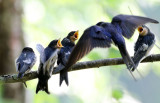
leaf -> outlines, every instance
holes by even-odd
[[[121,99],[123,96],[123,92],[121,90],[117,89],[116,89],[112,91],[112,97],[116,99],[117,100]]]

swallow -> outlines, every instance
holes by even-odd
[[[134,32],[137,27],[147,23],[159,23],[158,21],[145,17],[129,15],[123,15],[121,14],[116,16],[112,19],[111,23],[104,22],[100,22],[86,29],[82,35],[78,42],[72,51],[67,62],[64,70],[69,70],[69,68],[84,56],[89,53],[92,49],[97,47],[104,48],[109,48],[112,43],[114,43],[118,48],[122,57],[124,62],[129,70],[131,69],[130,66],[131,65],[135,68],[134,62],[133,61],[129,55],[127,50],[124,38],[130,39],[134,33]]]
[[[36,94],[41,90],[47,92],[45,93],[50,94],[50,92],[48,90],[48,81],[50,77],[51,77],[55,62],[56,61],[58,57],[58,53],[63,46],[62,45],[60,40],[53,40],[53,42],[52,40],[46,48],[44,48],[41,44],[37,44],[36,49],[37,47],[37,49],[40,54],[40,62],[38,70],[38,82],[36,90]]]
[[[18,75],[18,78],[22,78],[23,77],[25,73],[29,72],[34,65],[36,61],[36,56],[32,48],[28,47],[27,47],[23,48],[23,49],[19,57],[18,56],[18,60],[17,58],[15,63],[16,65],[16,69],[18,73],[19,71]],[[24,83],[27,88],[27,85],[25,83],[24,81]]]
[[[63,48],[61,48],[60,52],[58,54],[58,58],[57,62],[58,66],[56,69],[56,70],[60,71],[60,84],[58,85],[62,86],[61,85],[63,81],[63,79],[68,86],[68,75],[67,71],[62,70],[65,66],[65,65],[67,62],[70,54],[72,50],[75,45],[75,42],[78,38],[78,31],[74,31],[70,32],[67,36],[68,37],[65,37],[62,41]]]
[[[155,36],[150,30],[147,26],[143,25],[138,27],[139,35],[139,36],[135,44],[134,49],[134,54],[133,61],[135,65],[135,68],[132,67],[131,71],[134,71],[137,67],[140,62],[147,56],[155,44]]]

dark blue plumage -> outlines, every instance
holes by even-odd
[[[130,70],[129,65],[133,65],[134,67],[134,64],[127,51],[125,41],[123,37],[122,32],[123,31],[119,25],[121,24],[115,22],[115,21],[113,22],[112,20],[112,23],[109,23],[101,22],[101,24],[98,23],[97,25],[103,27],[107,33],[108,34],[107,35],[106,34],[106,33],[103,34],[105,35],[107,36],[108,36],[109,33],[111,35],[109,35],[111,39],[113,42],[118,48],[122,57],[123,57],[123,60],[129,70]],[[114,18],[113,20],[115,20]]]
[[[67,71],[61,69],[65,69],[64,68],[67,62],[69,57],[72,50],[75,45],[75,40],[77,40],[78,38],[78,31],[73,31],[69,33],[66,38],[63,39],[62,42],[63,47],[58,54],[58,61],[57,62],[58,66],[56,70],[56,71],[60,71],[60,85],[59,83],[60,87],[63,81],[64,80],[68,86],[68,75]],[[74,40],[71,38],[73,38],[76,37],[76,39]]]
[[[139,63],[146,57],[154,45],[155,43],[155,37],[153,33],[151,33],[151,32],[147,26],[144,25],[138,28],[139,32],[139,36],[135,44],[134,49],[134,55],[133,59],[135,66],[135,68],[131,67],[133,68],[131,70],[133,71],[137,68]]]
[[[54,68],[54,64],[58,57],[58,52],[62,46],[60,40],[54,40],[52,41],[51,41],[49,45],[45,48],[40,44],[37,44],[37,50],[39,51],[40,55],[40,62],[38,70],[38,85],[37,83],[36,93],[38,93],[40,89],[41,90],[44,91],[49,94],[48,87],[48,81],[52,74],[53,68]]]
[[[124,62],[129,70],[131,69],[130,66],[131,65],[135,68],[134,62],[133,61],[130,57],[127,51],[125,41],[123,37],[123,36],[127,38],[128,39],[130,39],[134,33],[134,32],[137,27],[142,25],[146,23],[159,23],[158,21],[145,17],[136,16],[130,15],[117,15],[112,19],[111,23],[104,22],[100,22],[95,25],[90,27],[85,30],[83,34],[79,40],[77,44],[72,51],[72,52],[66,65],[64,70],[67,70],[80,59],[87,54],[94,48],[98,47],[105,48],[110,47],[111,43],[111,40],[117,46],[121,54],[124,61]]]
[[[75,45],[75,44],[68,39],[66,38],[65,37],[62,41],[63,48],[61,49],[58,55],[58,59],[57,64],[59,65],[61,62],[64,66],[66,62],[66,61],[68,58],[72,50]]]
[[[56,50],[56,48],[52,48],[48,47],[44,49],[44,53],[45,57],[44,61],[46,61],[52,56],[53,52],[57,51]]]
[[[123,36],[127,38],[127,39],[131,38],[134,33],[134,32],[137,27],[149,22],[154,23],[158,23],[158,21],[154,20],[149,18],[136,16],[124,15],[118,15],[113,18],[111,23],[107,23],[103,22],[97,23],[97,25],[102,27],[105,28],[106,32],[109,33],[111,36],[111,38],[116,46],[117,46],[122,56],[124,62],[129,70],[131,70],[130,65],[135,68],[135,66],[133,60],[131,59],[129,54],[126,48],[125,40],[124,40]],[[108,35],[107,33],[107,35],[105,34],[107,37]]]
[[[32,68],[36,61],[36,56],[32,48],[28,47],[25,47],[22,51],[21,55],[19,57],[16,61],[16,66],[17,70],[19,73],[18,74],[18,78],[22,78],[27,71],[30,71],[31,67]]]

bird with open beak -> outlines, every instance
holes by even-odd
[[[134,49],[134,54],[133,61],[135,65],[135,68],[131,67],[133,68],[131,70],[133,71],[137,68],[139,63],[147,56],[153,47],[155,43],[155,36],[150,30],[147,26],[143,25],[138,27],[139,35],[139,36],[135,44]]]
[[[40,90],[44,91],[49,94],[51,93],[48,90],[48,81],[50,77],[51,77],[55,62],[56,61],[58,57],[58,53],[63,46],[62,45],[60,40],[53,40],[53,42],[52,40],[46,48],[44,48],[41,44],[37,44],[37,46],[36,46],[38,51],[40,54],[40,62],[38,70],[38,82],[36,90],[36,93],[40,92],[38,91]]]
[[[69,68],[84,56],[89,53],[92,49],[97,47],[104,48],[109,48],[112,42],[113,43],[118,47],[118,48],[122,57],[124,62],[129,70],[131,70],[130,65],[132,65],[135,69],[135,65],[128,52],[126,48],[125,40],[124,40],[123,36],[127,38],[128,39],[130,39],[134,33],[134,32],[137,27],[147,23],[159,23],[158,21],[145,17],[129,15],[121,15],[114,16],[111,22],[111,23],[104,22],[100,22],[86,29],[82,35],[78,42],[72,51],[69,58],[64,70],[69,70]]]
[[[36,61],[36,56],[32,48],[28,47],[27,47],[23,48],[23,49],[19,57],[20,58],[17,58],[15,63],[16,65],[16,69],[19,73],[18,74],[18,78],[22,78],[23,77],[25,73],[29,72],[34,65]],[[26,83],[24,81],[25,86],[27,87]]]
[[[70,54],[72,50],[75,45],[75,41],[77,40],[79,35],[78,36],[78,31],[72,31],[66,36],[68,37],[65,37],[62,41],[62,45],[64,46],[60,51],[58,54],[58,62],[57,60],[58,68],[57,66],[56,71],[60,71],[60,85],[59,83],[60,87],[63,81],[64,80],[67,85],[69,85],[68,82],[68,75],[67,71],[61,69],[65,69],[65,65],[67,62]]]

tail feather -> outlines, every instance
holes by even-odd
[[[36,94],[41,90],[47,92],[45,93],[50,94],[50,92],[48,90],[48,80],[43,80],[43,81],[39,79],[36,90]]]
[[[133,61],[127,51],[125,47],[124,48],[120,47],[118,47],[122,56],[123,60],[127,67],[127,69],[131,70],[131,65],[134,69],[135,67],[135,65]]]
[[[132,71],[133,71],[137,68],[139,64],[145,57],[145,53],[141,52],[143,53],[140,53],[136,55],[134,55],[133,59],[135,66],[136,67],[132,67],[131,70]]]
[[[18,73],[18,78],[22,78],[24,75],[24,73]]]
[[[68,72],[67,71],[63,71],[63,69],[60,73],[60,85],[59,83],[60,87],[63,81],[64,80],[68,87],[69,84],[68,79]]]

